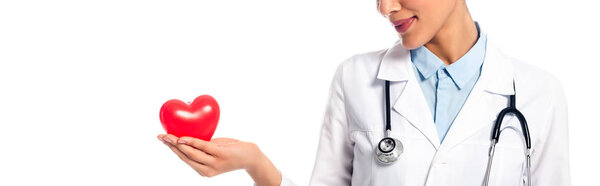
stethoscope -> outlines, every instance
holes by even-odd
[[[489,182],[489,178],[496,145],[500,137],[502,121],[507,114],[514,114],[519,120],[525,141],[525,144],[527,148],[525,153],[527,166],[527,180],[529,186],[531,185],[530,172],[531,162],[530,164],[531,146],[530,137],[527,123],[523,114],[515,106],[515,99],[516,90],[514,80],[513,82],[513,87],[515,90],[515,94],[509,96],[509,106],[505,108],[498,114],[492,133],[491,146],[489,154],[489,159],[485,176],[484,185],[487,186]],[[385,83],[386,117],[385,136],[378,144],[376,150],[376,159],[382,164],[387,165],[391,164],[397,160],[403,152],[403,145],[399,139],[391,137],[391,124],[390,113],[391,111],[389,93],[390,95],[389,86],[390,82],[386,80]]]

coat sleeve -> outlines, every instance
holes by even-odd
[[[285,174],[281,173],[282,175],[282,180],[280,186],[297,186],[292,180],[288,178]]]
[[[351,185],[351,179],[353,152],[352,150],[353,146],[350,141],[348,135],[348,125],[347,121],[344,101],[343,80],[343,70],[345,62],[353,59],[349,58],[338,66],[333,79],[330,84],[328,100],[321,129],[317,153],[309,186],[347,186]],[[282,172],[282,179],[281,186],[295,186],[297,185]]]
[[[280,173],[282,177],[282,179],[280,185],[281,186],[297,186],[297,184],[296,184],[282,172],[279,170],[278,170]],[[256,186],[256,183],[253,183],[253,186]]]
[[[555,78],[552,93],[552,106],[549,115],[546,130],[541,135],[543,136],[539,142],[537,148],[534,148],[532,152],[531,163],[531,176],[533,186],[567,186],[571,185],[570,178],[569,151],[568,123],[567,112],[567,104],[563,89],[560,83]]]
[[[349,137],[347,116],[346,114],[344,88],[344,66],[347,62],[353,60],[350,58],[340,64],[337,68],[329,89],[329,97],[325,111],[321,129],[318,147],[310,183],[311,186],[349,186],[351,183],[353,152],[353,145]]]

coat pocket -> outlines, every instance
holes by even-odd
[[[354,149],[354,155],[352,183],[356,185],[385,186],[392,184],[399,186],[418,185],[423,185],[427,174],[428,169],[433,153],[434,148],[423,148],[431,145],[426,139],[401,136],[399,133],[392,132],[391,136],[403,142],[404,151],[396,161],[391,164],[383,164],[377,161],[375,153],[378,143],[384,137],[383,132],[365,131],[352,131],[351,136],[355,144]]]

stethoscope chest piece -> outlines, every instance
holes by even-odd
[[[384,137],[378,144],[376,150],[376,157],[378,161],[379,162],[386,165],[390,164],[396,161],[400,156],[403,152],[403,144],[398,140],[394,138],[388,137]]]

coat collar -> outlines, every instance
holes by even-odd
[[[482,68],[481,76],[478,81],[485,85],[484,88],[487,91],[498,94],[506,95],[510,95],[514,94],[513,82],[513,68],[509,58],[502,53],[493,42],[493,38],[488,35],[487,41],[486,54]],[[397,81],[406,81],[410,80],[415,81],[414,75],[409,75],[409,71],[412,66],[410,51],[402,47],[401,40],[397,40],[385,53],[380,63],[377,78],[382,80]]]
[[[406,119],[425,136],[436,149],[441,147],[446,148],[450,148],[459,143],[476,132],[483,127],[492,122],[496,113],[492,108],[487,101],[489,96],[500,95],[510,95],[514,94],[513,83],[513,67],[510,58],[504,55],[493,43],[493,39],[488,34],[488,39],[485,58],[482,67],[482,71],[479,79],[447,134],[446,138],[441,146],[432,116],[425,99],[414,74],[409,50],[403,48],[399,40],[390,48],[386,52],[383,56],[378,70],[377,79],[391,81],[390,94],[392,97],[393,108]]]
[[[402,47],[401,39],[399,39],[386,51],[381,61],[380,66],[378,72],[377,78],[382,80],[397,81],[405,81],[409,79],[408,72],[411,64],[410,54],[409,50]]]

